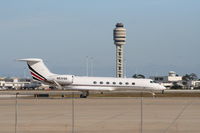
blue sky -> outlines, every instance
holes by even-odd
[[[200,63],[199,59],[200,39],[200,0],[107,0],[86,0],[82,1],[74,0],[12,0],[0,1],[0,44],[1,48],[0,57],[0,65],[1,67],[0,76],[24,76],[24,72],[29,77],[25,63],[17,62],[14,59],[31,57],[42,58],[52,72],[80,75],[86,75],[86,56],[93,58],[93,76],[115,76],[115,47],[113,43],[112,33],[116,23],[123,22],[127,30],[127,43],[125,47],[125,53],[127,76],[129,77],[136,73],[140,73],[148,76],[153,75],[165,75],[172,70],[181,75],[194,72],[200,76]]]

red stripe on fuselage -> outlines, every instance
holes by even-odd
[[[32,72],[31,71],[31,75],[40,80],[44,80],[44,79],[38,76]]]

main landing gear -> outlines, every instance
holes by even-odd
[[[87,98],[89,95],[89,91],[82,91],[81,95],[80,93],[80,98]]]

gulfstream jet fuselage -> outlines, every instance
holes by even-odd
[[[68,90],[73,90],[82,91],[81,97],[86,97],[89,95],[89,91],[112,91],[116,90],[125,91],[129,90],[130,92],[131,90],[138,91],[149,91],[151,92],[159,90],[162,91],[167,88],[157,83],[154,83],[154,81],[150,79],[145,79],[125,78],[104,77],[87,77],[71,75],[61,75],[50,72],[43,62],[43,60],[41,59],[33,58],[29,58],[27,59],[21,59],[18,61],[26,61],[31,74],[34,80],[35,80],[48,84],[52,86],[56,86],[58,88]]]

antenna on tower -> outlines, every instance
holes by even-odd
[[[90,58],[91,67],[91,71],[90,76],[93,76],[94,69],[93,71],[94,67],[93,60],[94,62],[93,57]]]

